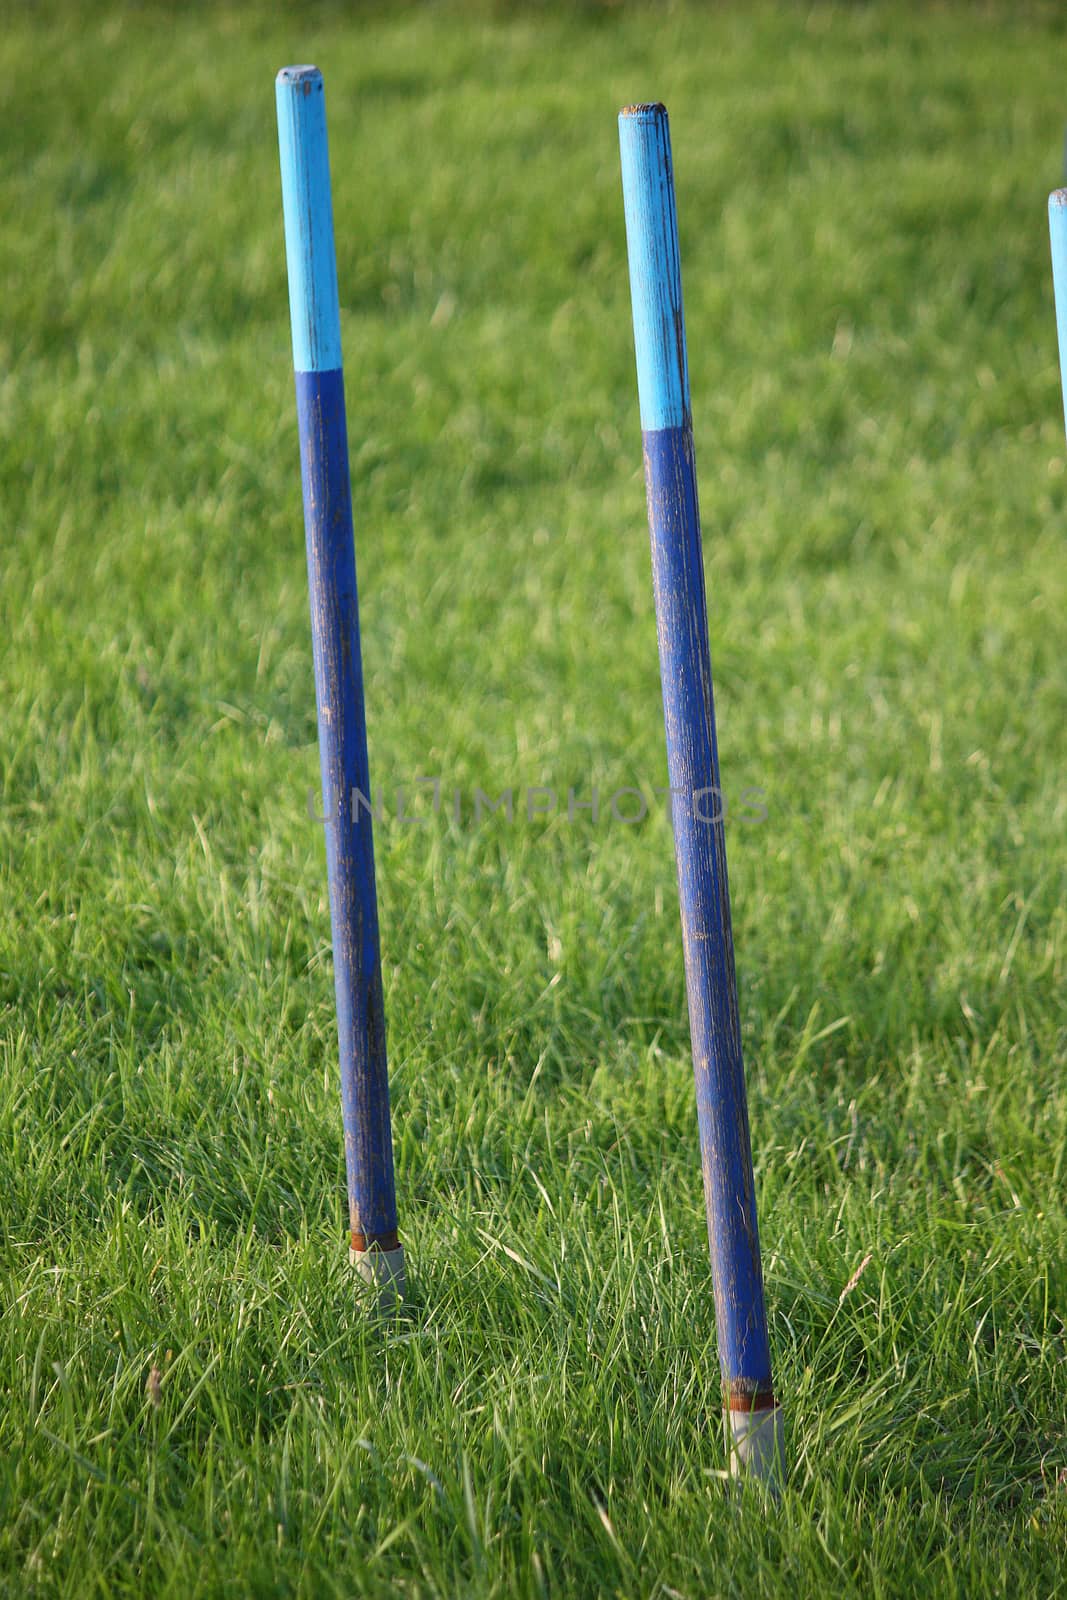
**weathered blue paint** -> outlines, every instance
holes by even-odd
[[[290,305],[294,366],[297,371],[334,371],[342,367],[338,296],[323,81],[320,71],[311,65],[283,68],[276,78],[276,101],[283,188],[283,210],[290,289]]]
[[[623,178],[653,572],[687,988],[721,1369],[727,1406],[748,1412],[772,1405],[772,1380],[758,1237],[731,924],[717,748],[668,121],[664,107],[632,107],[619,115]]]
[[[1065,415],[1067,421],[1067,189],[1059,189],[1050,195],[1048,204],[1054,288],[1061,376]]]
[[[395,1248],[397,1224],[371,817],[355,797],[370,795],[348,450],[321,75],[313,68],[294,68],[279,74],[277,92],[301,465],[336,992],[346,1164],[352,1249]],[[334,351],[332,366],[322,363]]]

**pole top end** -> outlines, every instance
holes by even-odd
[[[650,102],[632,104],[622,108],[619,114],[620,119],[636,119],[653,120],[667,116],[667,108],[662,102]]]
[[[1049,197],[1049,206],[1050,210],[1055,207],[1067,207],[1067,188],[1061,188],[1052,192]]]
[[[295,89],[302,89],[304,93],[310,93],[313,88],[322,88],[323,84],[322,73],[316,66],[308,64],[283,67],[277,74],[276,81],[277,85]]]

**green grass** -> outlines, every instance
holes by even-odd
[[[582,8],[15,9],[4,20],[0,259],[0,1240],[0,1593],[15,1595],[587,1596],[1050,1595],[1060,1586],[1067,1521],[1067,1033],[1065,1029],[1066,477],[1044,203],[1061,174],[1066,26],[1056,7],[1003,5]],[[659,809],[632,828],[588,817],[472,821],[473,790],[651,787],[666,782],[615,127],[620,104],[659,95],[672,110],[696,426],[743,1020],[773,1351],[791,1434],[792,1483],[773,1516],[727,1494],[670,832]],[[393,799],[402,780],[438,774],[462,811],[376,831],[401,1214],[413,1294],[385,1327],[358,1308],[347,1261],[323,839],[305,810],[317,760],[272,84],[279,65],[312,58],[327,72],[373,776]],[[740,815],[744,788],[763,789],[763,825]]]

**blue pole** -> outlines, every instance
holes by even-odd
[[[383,1303],[403,1292],[403,1252],[398,1240],[358,610],[337,285],[323,79],[314,66],[293,66],[277,74],[276,95],[315,676],[339,1042],[342,1108],[349,1205],[351,1258],[365,1280],[379,1286]]]
[[[1067,189],[1060,188],[1050,195],[1048,204],[1054,290],[1062,387],[1066,421],[1067,417]]]
[[[718,762],[669,128],[666,108],[659,104],[627,107],[619,116],[621,161],[656,611],[687,990],[720,1362],[732,1468],[774,1483],[784,1464],[782,1416],[774,1398],[762,1278],[741,1044]]]

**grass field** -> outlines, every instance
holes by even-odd
[[[697,7],[8,8],[0,45],[6,112],[0,130],[0,784],[0,1594],[106,1596],[1047,1596],[1061,1586],[1067,1539],[1067,1027],[1066,1023],[1067,477],[1044,202],[1062,175],[1067,20],[1056,6],[745,6]],[[672,116],[739,978],[773,1353],[791,1435],[792,1483],[773,1515],[728,1494],[670,830],[659,801],[633,826],[612,817],[607,796],[666,783],[615,123],[620,104],[662,97]],[[318,771],[273,95],[275,69],[295,59],[324,68],[331,136],[372,767],[390,815],[376,833],[399,1193],[412,1296],[382,1327],[358,1308],[348,1264],[323,837],[306,804]],[[474,790],[514,792],[515,816],[473,817]],[[549,815],[525,816],[531,786],[560,797]],[[440,814],[412,779],[441,779]],[[606,812],[566,813],[598,787]]]

